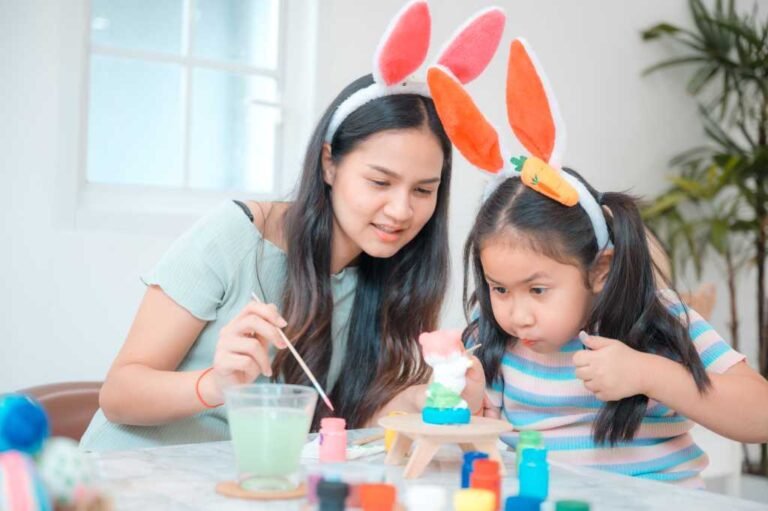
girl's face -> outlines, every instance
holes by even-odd
[[[362,252],[381,258],[391,257],[415,237],[431,217],[435,209],[443,162],[443,152],[435,136],[426,129],[388,130],[370,136],[337,163],[332,162],[327,144],[323,154],[324,181],[330,186],[334,217],[334,251],[343,253],[342,257],[349,262]]]
[[[602,273],[602,265],[597,265],[593,277],[597,282],[590,287],[586,285],[582,270],[575,265],[564,264],[527,248],[502,235],[490,239],[481,248],[480,256],[484,273],[490,292],[490,299],[495,320],[506,333],[519,339],[522,344],[534,351],[541,353],[554,353],[576,336],[585,324],[594,298],[602,289],[606,273]]]

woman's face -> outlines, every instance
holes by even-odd
[[[338,162],[333,162],[327,144],[323,154],[324,181],[331,187],[331,196],[334,213],[334,250],[342,253],[345,260],[350,261],[363,252],[373,257],[385,258],[392,256],[415,237],[434,213],[443,164],[443,153],[437,138],[426,128],[387,130],[368,137]]]

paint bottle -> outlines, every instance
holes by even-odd
[[[387,453],[390,451],[396,435],[395,430],[385,429],[384,436],[385,450]],[[407,415],[407,412],[397,411],[392,411],[387,414],[388,417],[394,416],[398,416]]]
[[[561,500],[556,502],[555,511],[589,511],[590,507],[588,503],[584,501],[574,500]]]
[[[410,510],[427,511],[445,511],[447,503],[447,497],[445,488],[437,485],[418,485],[407,488],[405,497],[406,509]]]
[[[470,488],[485,489],[490,491],[494,494],[493,510],[499,510],[501,493],[501,479],[499,471],[499,464],[496,460],[482,459],[474,460],[472,473],[470,477]]]
[[[492,491],[478,488],[471,488],[455,491],[453,501],[454,511],[495,511],[494,502],[495,496]]]
[[[524,449],[533,448],[539,449],[544,448],[544,445],[541,433],[539,431],[531,430],[525,430],[520,432],[516,450],[516,464],[517,472],[519,475],[520,467],[522,462]]]
[[[321,480],[317,486],[317,495],[319,503],[318,511],[344,511],[345,507],[345,501],[347,497],[349,489],[347,484],[342,482]]]
[[[488,453],[477,451],[469,451],[464,453],[461,475],[461,488],[465,489],[470,487],[470,478],[472,471],[474,461],[480,459],[488,459]]]
[[[517,495],[519,496],[511,496],[506,499],[505,507],[505,511],[540,511],[542,502],[540,499]]]
[[[346,424],[344,418],[323,418],[321,421],[321,427],[319,433],[319,459],[321,463],[346,462],[347,438],[347,433],[345,429]]]
[[[549,474],[549,469],[546,457],[547,452],[546,449],[539,449],[527,448],[523,453],[523,461],[520,466],[519,481],[519,495],[533,497],[542,500],[546,500],[548,494]]]
[[[359,485],[360,499],[360,504],[363,511],[393,511],[396,501],[396,489],[393,485],[382,483],[377,484],[365,484]]]

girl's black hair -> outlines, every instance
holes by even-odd
[[[483,344],[476,353],[483,365],[487,382],[501,382],[501,359],[507,348],[518,340],[505,332],[495,320],[491,307],[489,287],[484,277],[480,256],[483,245],[488,239],[506,231],[514,233],[515,241],[560,262],[578,266],[584,274],[585,286],[589,286],[589,275],[597,259],[599,249],[592,224],[582,207],[566,207],[527,187],[516,177],[503,182],[482,205],[464,248],[465,275],[463,289],[465,312],[468,316],[478,307],[479,315],[472,317],[464,335],[465,342],[472,336]],[[669,311],[660,298],[654,276],[654,265],[648,247],[645,228],[634,198],[622,193],[604,193],[598,202],[609,210],[606,220],[614,249],[610,270],[603,289],[596,298],[585,326],[586,331],[622,341],[635,350],[661,355],[681,363],[692,375],[699,390],[703,393],[710,386],[710,381],[685,325]],[[614,445],[618,442],[631,440],[639,428],[648,404],[648,396],[636,395],[617,401],[606,402],[601,408],[593,427],[594,441]],[[598,193],[576,172],[567,168],[563,170],[578,178],[597,201]],[[475,290],[468,296],[469,267],[471,263]]]

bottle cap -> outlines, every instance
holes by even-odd
[[[327,431],[345,431],[346,423],[345,419],[341,418],[328,417],[321,419],[321,428]]]
[[[347,497],[349,492],[349,488],[347,484],[339,481],[330,481],[323,479],[317,483],[316,493],[319,500],[344,501]]]
[[[463,463],[468,465],[468,466],[472,467],[474,460],[481,459],[488,459],[488,454],[484,452],[478,451],[468,451],[463,454]]]
[[[535,430],[522,430],[519,435],[520,442],[527,443],[538,443],[542,441],[542,436],[540,432]]]
[[[492,491],[483,489],[472,488],[472,489],[457,490],[454,494],[454,509],[457,511],[493,511],[496,503],[496,497]]]
[[[562,500],[556,502],[555,511],[589,511],[590,507],[588,503],[583,501],[573,500]]]
[[[380,483],[375,484],[362,484],[358,486],[360,497],[360,504],[364,511],[392,511],[396,500],[396,488],[390,484]]]
[[[505,507],[505,511],[540,511],[541,503],[542,501],[534,497],[522,496],[511,496],[506,499]]]
[[[473,466],[473,473],[481,475],[499,475],[499,464],[496,460],[483,459],[479,459],[474,461]]]
[[[406,491],[406,503],[407,509],[412,510],[427,511],[435,510],[443,511],[447,504],[447,497],[445,488],[437,485],[419,485],[409,487]]]

